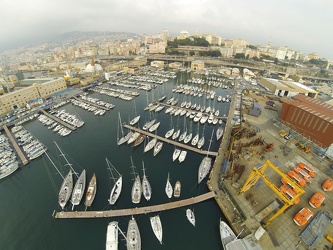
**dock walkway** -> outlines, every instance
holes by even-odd
[[[201,149],[196,148],[182,143],[162,137],[138,128],[125,124],[124,123],[124,127],[146,135],[150,137],[157,138],[158,140],[163,141],[167,143],[172,144],[174,145],[200,154],[213,156],[217,156],[218,154],[217,152],[205,151]]]
[[[72,130],[76,130],[76,127],[67,123],[63,121],[57,117],[52,115],[45,111],[46,110],[41,109],[41,110],[43,113],[43,114],[56,121],[62,125]]]
[[[54,217],[60,219],[75,218],[102,218],[109,217],[126,216],[133,215],[144,214],[162,211],[168,210],[181,207],[187,206],[207,200],[215,197],[215,192],[212,191],[207,193],[194,197],[182,200],[167,203],[163,204],[143,207],[139,207],[126,209],[111,210],[101,211],[85,211],[63,212],[57,212]]]
[[[72,97],[72,99],[74,99],[78,101],[81,101],[85,103],[95,107],[101,109],[108,111],[109,109],[107,107],[98,105],[98,104],[93,103],[86,100],[80,99],[76,97]]]
[[[8,126],[4,125],[3,128],[5,131],[7,135],[17,154],[24,165],[27,165],[29,162],[22,151],[21,150],[20,148],[13,137],[11,133],[7,127]]]

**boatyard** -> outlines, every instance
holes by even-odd
[[[265,231],[261,238],[256,240],[260,245],[262,249],[308,249],[314,247],[318,249],[329,249],[330,242],[324,237],[333,234],[332,215],[333,200],[331,196],[321,188],[322,183],[330,176],[331,168],[331,162],[323,158],[319,159],[313,154],[301,150],[280,135],[280,131],[285,128],[274,119],[278,116],[277,111],[265,110],[264,114],[258,117],[251,116],[244,112],[244,121],[241,127],[232,130],[226,126],[225,137],[229,133],[232,140],[224,137],[220,149],[211,172],[208,187],[217,193],[216,200],[235,232],[241,233],[240,237],[244,237],[250,234],[255,238],[254,234],[262,227]],[[318,173],[307,186],[303,188],[305,192],[300,198],[300,203],[296,205],[292,204],[282,213],[277,210],[284,204],[281,198],[281,192],[278,187],[282,186],[280,172],[286,173],[301,162],[308,164]],[[295,224],[293,220],[294,215],[304,207],[309,207],[308,201],[316,191],[325,193],[326,199],[321,208],[314,209],[310,207],[314,214],[314,219],[310,220],[307,225],[301,227]],[[254,167],[262,169],[268,160],[280,171],[268,170],[258,182],[253,182],[245,192],[241,192]],[[269,144],[275,147],[267,152],[264,146]],[[262,97],[253,95],[264,104],[266,99]],[[243,136],[237,135],[238,131],[243,131]],[[227,161],[229,165],[229,169],[224,168]],[[235,106],[231,104],[231,115]],[[230,160],[230,156],[233,152],[234,158]],[[285,151],[286,146],[289,150]]]

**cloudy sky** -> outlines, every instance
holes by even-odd
[[[137,33],[158,34],[164,27],[171,33],[179,34],[182,29],[194,34],[197,30],[202,33],[215,33],[220,35],[224,38],[242,38],[255,45],[266,44],[270,41],[273,45],[284,46],[306,53],[317,52],[320,57],[333,60],[332,37],[333,39],[333,0],[232,0],[140,0],[31,0],[2,0],[0,11],[0,50],[47,38],[64,32],[75,31],[121,31]]]

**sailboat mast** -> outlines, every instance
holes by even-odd
[[[54,163],[46,152],[45,153],[46,155],[52,164],[60,175],[63,179],[64,179],[63,175],[61,173],[55,165]]]
[[[65,155],[60,148],[56,142],[54,140],[55,145],[56,145],[60,152],[62,157],[64,157],[65,160],[67,164],[65,165],[67,165],[71,168],[73,172],[76,176],[78,179],[78,175],[73,168],[71,162],[70,164]]]
[[[208,151],[209,152],[212,141],[213,133],[214,133],[214,129],[213,128],[210,140],[210,144],[209,145],[207,153]],[[208,152],[207,154],[208,157]]]

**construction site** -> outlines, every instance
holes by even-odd
[[[256,239],[263,249],[333,249],[332,241],[333,233],[333,199],[332,192],[322,190],[322,184],[327,178],[332,176],[333,171],[332,167],[333,163],[329,158],[323,156],[314,144],[289,130],[284,124],[279,122],[279,107],[281,110],[281,102],[273,109],[269,108],[262,111],[261,115],[257,117],[249,115],[244,107],[243,111],[243,122],[240,127],[232,129],[230,144],[224,156],[223,162],[219,162],[220,168],[214,168],[209,185],[210,188],[215,190],[213,182],[218,181],[218,188],[216,200],[235,231],[240,232],[242,237],[255,232],[261,227],[266,231],[261,237]],[[323,196],[323,202],[314,206],[310,204],[317,191]],[[253,94],[254,98],[264,106],[267,101],[266,97]],[[310,210],[310,216],[304,215],[304,206]],[[297,220],[300,216],[302,221]]]

